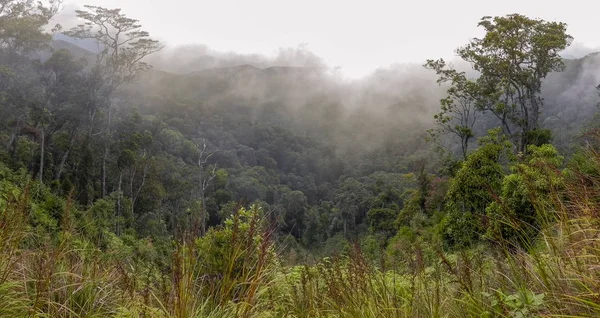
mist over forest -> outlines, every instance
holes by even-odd
[[[578,42],[565,21],[544,20],[515,13],[472,20],[482,33],[457,44],[452,60],[426,55],[419,62],[384,65],[361,77],[350,77],[305,45],[279,48],[271,55],[218,51],[205,44],[174,45],[147,32],[134,13],[98,6],[63,6],[60,1],[0,0],[0,317],[518,317],[557,316],[592,317],[600,315],[597,274],[600,200],[600,134],[597,115],[600,101],[600,53]]]

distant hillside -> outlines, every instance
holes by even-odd
[[[296,102],[304,102],[308,100],[315,94],[326,94],[336,93],[333,88],[336,84],[326,78],[321,70],[313,68],[289,67],[275,67],[261,68],[250,65],[238,65],[238,66],[207,69],[186,74],[177,75],[160,72],[154,72],[143,78],[144,85],[156,86],[151,90],[155,93],[180,96],[212,103],[235,103],[255,106],[259,104],[274,102],[279,102],[290,106]]]
[[[31,54],[31,58],[35,59],[39,59],[43,61],[47,59],[51,56],[53,51],[61,50],[63,49],[68,51],[77,59],[84,59],[88,65],[93,65],[96,61],[96,54],[93,52],[85,48],[80,46],[74,42],[62,40],[63,37],[54,37],[56,38],[49,43],[50,49],[39,52],[35,52]]]
[[[65,49],[69,51],[74,55],[83,57],[84,56],[95,56],[96,54],[92,52],[81,47],[66,41],[60,40],[55,40],[50,43],[50,45],[54,50]]]
[[[87,61],[87,65],[92,65],[96,60],[96,54],[81,47],[72,43],[66,41],[60,40],[55,40],[50,43],[51,48],[55,50],[59,50],[64,49],[69,51],[75,58],[80,59],[82,58]]]
[[[57,34],[53,36],[53,41],[58,42],[65,42],[89,52],[94,54],[100,51],[100,48],[98,42],[92,39],[78,39],[67,36],[63,34]]]
[[[228,63],[210,55],[201,55],[192,60],[194,67],[189,67],[190,73],[174,74],[154,69],[142,78],[136,86],[141,94],[172,96],[196,100],[215,105],[236,105],[266,111],[274,107],[289,110],[307,109],[315,105],[334,104],[361,112],[370,112],[384,122],[408,125],[428,125],[433,122],[432,116],[439,108],[438,100],[444,96],[444,89],[436,84],[434,75],[424,70],[419,65],[379,70],[368,77],[351,83],[342,83],[328,76],[325,69],[314,67],[269,66],[245,64],[207,68],[193,71],[203,65],[219,65]],[[578,59],[565,59],[565,72],[551,73],[544,83],[542,91],[545,103],[540,122],[542,127],[554,130],[555,143],[565,145],[571,137],[579,132],[583,123],[589,123],[598,110],[598,92],[596,87],[600,82],[600,53],[594,53]],[[95,54],[88,49],[92,44],[88,41],[80,41],[63,36],[57,36],[51,45],[55,49],[67,49],[77,57],[82,57],[93,64]],[[311,117],[302,113],[300,117]],[[487,130],[483,125],[480,130]]]
[[[545,106],[542,115],[541,125],[545,128],[552,129],[557,143],[566,145],[572,136],[581,132],[581,126],[590,123],[598,112],[599,92],[596,88],[600,83],[600,53],[593,53],[579,59],[566,60],[564,72],[550,74],[544,83],[542,90]]]

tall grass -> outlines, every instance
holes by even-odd
[[[100,248],[79,233],[73,219],[73,208],[67,199],[57,236],[42,235],[30,227],[32,209],[31,182],[3,192],[0,202],[0,317],[295,317],[600,317],[600,158],[598,149],[589,146],[581,161],[574,160],[565,175],[565,187],[552,189],[549,200],[538,202],[533,198],[540,223],[535,227],[536,235],[527,234],[526,244],[518,248],[499,242],[493,246],[484,245],[458,252],[446,252],[434,242],[404,244],[399,257],[390,255],[389,266],[383,269],[363,254],[359,245],[352,245],[347,253],[324,259],[313,266],[284,267],[279,261],[273,245],[272,230],[259,208],[241,209],[229,218],[221,228],[212,229],[202,238],[187,237],[173,244],[172,253],[166,267],[135,256],[135,252],[108,247]],[[152,248],[152,240],[145,240],[138,243]],[[517,233],[524,227],[514,225]]]

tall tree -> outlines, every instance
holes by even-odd
[[[31,116],[35,123],[34,124],[39,133],[40,145],[40,159],[38,175],[39,181],[43,182],[45,162],[45,154],[46,146],[54,134],[62,129],[65,125],[70,124],[76,121],[76,117],[72,114],[78,111],[72,106],[79,102],[80,88],[79,84],[82,77],[81,71],[84,67],[83,62],[75,60],[71,54],[65,50],[58,50],[47,60],[42,63],[35,63],[35,68],[37,72],[39,92],[37,101],[33,105],[31,111]],[[61,171],[66,159],[64,155],[58,170]],[[60,177],[60,171],[56,174]],[[68,154],[68,148],[65,154]]]
[[[202,145],[198,147],[200,151],[198,161],[199,175],[199,189],[201,204],[201,219],[200,217],[201,226],[200,228],[202,237],[206,232],[207,215],[206,198],[206,193],[208,188],[215,177],[216,177],[217,166],[215,163],[209,171],[205,171],[208,161],[216,152],[216,151],[211,152],[207,150],[206,140],[202,140]]]
[[[482,39],[475,38],[467,45],[457,50],[460,57],[472,64],[473,68],[482,74],[478,80],[483,95],[481,99],[480,107],[493,113],[500,119],[506,132],[513,136],[518,151],[525,152],[531,136],[538,128],[538,118],[544,102],[540,96],[542,81],[551,71],[563,71],[564,64],[559,53],[571,44],[572,37],[566,33],[566,24],[558,22],[549,22],[539,19],[532,19],[519,14],[512,14],[504,17],[483,17],[478,26],[484,27],[486,34]],[[509,121],[515,129],[511,130]]]
[[[282,202],[285,209],[285,214],[284,218],[285,224],[284,231],[291,234],[297,238],[299,238],[303,235],[306,228],[306,214],[308,207],[307,198],[302,191],[296,190],[284,194]]]
[[[96,6],[85,6],[86,10],[76,10],[77,17],[86,21],[86,22],[64,33],[76,38],[94,40],[98,43],[100,51],[97,57],[96,71],[101,73],[105,79],[104,88],[108,97],[121,86],[134,80],[142,73],[150,69],[152,66],[143,61],[145,57],[162,49],[162,45],[156,40],[151,39],[147,31],[142,30],[138,20],[126,17],[119,9],[108,9]]]
[[[468,152],[470,140],[475,137],[473,128],[478,117],[477,101],[478,95],[478,87],[475,82],[467,78],[465,72],[460,72],[449,66],[441,59],[436,61],[432,60],[428,60],[424,66],[435,71],[439,77],[437,82],[440,84],[449,82],[450,86],[447,90],[447,97],[440,100],[441,108],[440,112],[433,116],[438,127],[429,130],[428,133],[433,140],[439,141],[439,138],[447,133],[453,134],[460,139],[461,151],[463,159],[466,160]]]
[[[43,30],[53,16],[58,12],[60,4],[59,0],[34,1],[32,0],[0,0],[0,47],[2,51],[3,58],[11,58],[18,57],[36,50],[46,47],[50,39],[50,35]],[[58,24],[53,30],[59,29]]]
[[[571,44],[572,37],[566,33],[566,24],[558,22],[550,22],[539,19],[532,19],[519,14],[511,14],[506,16],[496,17],[483,17],[478,25],[486,31],[484,38],[474,38],[470,43],[456,50],[459,57],[470,63],[479,76],[474,82],[477,86],[475,90],[478,109],[492,112],[501,123],[504,133],[511,136],[517,151],[525,152],[527,146],[535,136],[539,128],[538,119],[543,106],[543,100],[540,95],[543,79],[551,72],[564,70],[564,65],[559,53]],[[460,89],[462,94],[472,90],[471,84]],[[432,66],[443,66],[436,71],[443,74],[445,69],[442,64]]]
[[[70,30],[66,34],[73,37],[83,39],[93,39],[98,43],[100,51],[97,57],[97,61],[91,72],[101,80],[92,92],[99,98],[98,104],[93,106],[90,111],[90,124],[93,128],[93,117],[96,110],[95,106],[105,105],[107,114],[107,122],[104,132],[104,149],[102,159],[102,196],[106,196],[107,182],[107,169],[106,164],[108,159],[112,105],[115,101],[114,93],[123,85],[132,82],[142,73],[148,70],[152,67],[143,61],[145,57],[160,50],[162,46],[159,42],[150,38],[148,32],[142,30],[138,20],[126,17],[119,9],[108,9],[97,6],[85,6],[85,10],[76,10],[77,16],[86,22]]]
[[[52,36],[43,29],[59,10],[59,1],[53,0],[36,2],[32,0],[0,0],[0,97],[1,101],[0,114],[4,122],[12,132],[7,144],[7,149],[13,151],[18,136],[29,118],[30,95],[32,75],[30,53],[47,47]],[[57,30],[59,25],[52,30]]]
[[[340,214],[343,224],[343,232],[345,237],[349,237],[350,230],[354,230],[357,218],[361,213],[365,213],[369,210],[368,202],[371,197],[369,192],[359,180],[352,178],[348,178],[339,184],[338,192],[335,196],[335,202]]]

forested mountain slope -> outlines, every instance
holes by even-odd
[[[111,113],[111,139],[94,141],[86,163],[69,149],[77,145],[53,146],[54,140],[48,140],[49,155],[45,173],[49,176],[65,171],[62,187],[67,192],[70,185],[79,186],[76,196],[81,203],[89,203],[101,190],[92,181],[100,176],[99,158],[107,145],[107,193],[117,191],[124,178],[128,185],[127,196],[135,197],[135,206],[128,208],[128,224],[144,232],[148,221],[163,224],[162,235],[174,235],[179,227],[186,228],[182,212],[189,210],[198,199],[199,151],[206,144],[210,156],[204,165],[205,173],[219,172],[221,179],[214,179],[205,189],[209,225],[218,225],[231,203],[262,201],[273,210],[282,234],[293,233],[296,238],[316,237],[320,243],[346,229],[347,237],[366,232],[366,213],[376,206],[392,205],[402,211],[407,190],[417,181],[382,181],[424,169],[433,172],[436,155],[425,138],[446,86],[436,85],[434,75],[417,66],[401,66],[379,70],[367,78],[355,81],[342,81],[327,73],[326,69],[276,66],[260,68],[249,64],[177,74],[152,69],[123,90]],[[566,71],[551,74],[544,83],[543,94],[546,103],[540,120],[542,127],[552,129],[558,149],[568,150],[572,140],[591,119],[596,110],[594,84],[598,68],[598,55],[590,55],[579,60],[566,60]],[[75,60],[84,57],[86,65],[93,62],[93,53],[64,40],[54,40],[51,46],[56,50],[67,49]],[[478,122],[474,130],[481,135],[498,123],[489,115]],[[381,205],[376,197],[383,190],[397,193]],[[124,154],[131,156],[131,167],[122,168],[119,162]],[[81,169],[87,164],[88,177],[69,173]],[[40,169],[36,159],[28,164],[34,174]],[[68,136],[58,133],[56,142],[68,142]],[[99,125],[107,124],[107,113],[101,113]],[[350,214],[338,214],[345,206],[353,206]],[[103,126],[96,126],[94,135],[103,134]],[[34,158],[40,153],[34,147],[30,155]]]
[[[7,0],[5,11],[0,10],[0,28],[20,31],[0,33],[0,316],[42,316],[189,317],[221,316],[244,317],[443,317],[526,317],[538,315],[593,316],[600,311],[595,291],[600,280],[593,270],[600,259],[597,243],[600,183],[600,136],[594,116],[597,112],[600,54],[565,61],[559,55],[572,42],[563,23],[532,19],[517,14],[483,18],[478,25],[486,30],[484,39],[475,38],[456,51],[465,72],[442,60],[427,60],[424,65],[394,65],[357,80],[343,79],[308,52],[299,52],[303,66],[289,62],[294,53],[284,52],[275,59],[240,56],[192,56],[188,61],[157,57],[163,46],[118,9],[87,6],[76,14],[87,23],[55,35],[44,31],[59,4]]]

